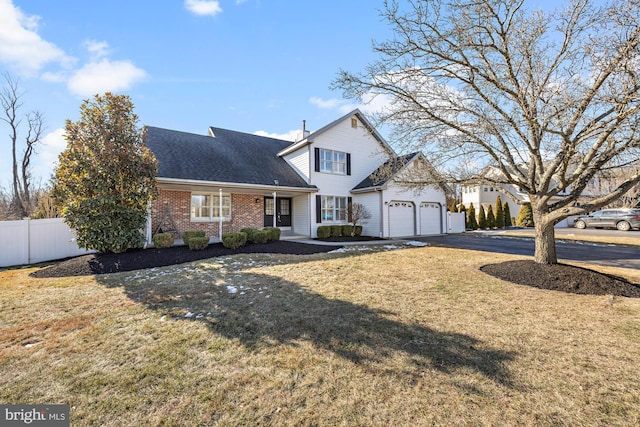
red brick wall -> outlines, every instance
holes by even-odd
[[[208,237],[218,238],[219,222],[191,222],[190,211],[191,192],[183,191],[165,190],[161,189],[152,207],[152,232],[155,233],[166,209],[165,204],[169,205],[173,219],[177,228],[180,233],[189,230],[203,230]],[[224,221],[222,233],[236,232],[246,227],[263,228],[264,203],[263,196],[247,194],[231,194],[231,200],[232,212],[231,221]],[[161,228],[166,229],[171,228],[167,219]]]

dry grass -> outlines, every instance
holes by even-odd
[[[575,234],[570,231],[572,229],[562,229],[562,232],[556,231],[556,240],[561,240],[582,241],[596,243],[620,245],[640,246],[639,233],[634,231],[630,232],[619,232],[620,236],[600,235],[586,235],[583,233]],[[535,238],[535,233],[533,229],[517,229],[515,230],[502,230],[498,231],[499,234],[504,236],[525,237]]]
[[[41,280],[28,278],[32,269],[0,271],[0,403],[71,403],[72,425],[411,425],[632,425],[640,423],[640,299],[571,295],[510,284],[481,273],[478,266],[515,257],[477,252],[427,247],[406,249],[299,256],[241,255],[158,269],[93,277]],[[606,271],[638,281],[638,272],[611,268]]]

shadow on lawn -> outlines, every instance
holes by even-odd
[[[382,363],[400,353],[411,358],[411,362],[403,365],[407,375],[426,369],[434,369],[444,372],[452,372],[460,368],[473,370],[502,385],[514,387],[506,369],[507,363],[515,358],[515,353],[489,348],[476,338],[462,334],[437,331],[421,324],[407,324],[392,319],[393,313],[374,310],[366,306],[327,297],[310,291],[299,285],[273,276],[250,273],[221,274],[219,269],[203,262],[187,272],[162,277],[110,275],[97,276],[96,280],[108,287],[123,287],[130,299],[180,320],[204,322],[217,334],[236,340],[253,349],[285,344],[294,346],[301,341],[308,341],[318,348],[328,350],[356,364]]]

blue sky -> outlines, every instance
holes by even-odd
[[[62,133],[66,119],[78,120],[80,103],[94,94],[109,91],[131,95],[141,124],[205,134],[209,125],[252,133],[259,132],[284,138],[298,131],[304,118],[308,129],[314,130],[336,119],[356,106],[328,88],[339,69],[360,70],[372,59],[371,39],[384,40],[389,33],[378,12],[382,1],[346,1],[330,0],[293,2],[289,0],[177,0],[162,2],[156,0],[102,1],[0,0],[0,73],[9,73],[23,92],[23,113],[37,109],[45,115],[46,132],[33,175],[48,180],[53,162],[65,145]],[[8,187],[10,180],[10,150],[7,127],[0,123],[0,186]]]

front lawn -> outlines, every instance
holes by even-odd
[[[28,276],[37,268],[0,271],[0,403],[70,403],[72,426],[171,425],[408,425],[632,425],[640,423],[640,299],[569,294],[517,285],[491,277],[479,270],[479,266],[523,257],[432,247],[386,250],[380,247],[369,250],[347,249],[329,254],[301,255],[242,254],[153,269],[85,277],[39,279]],[[608,268],[607,272],[640,283],[639,271]]]

